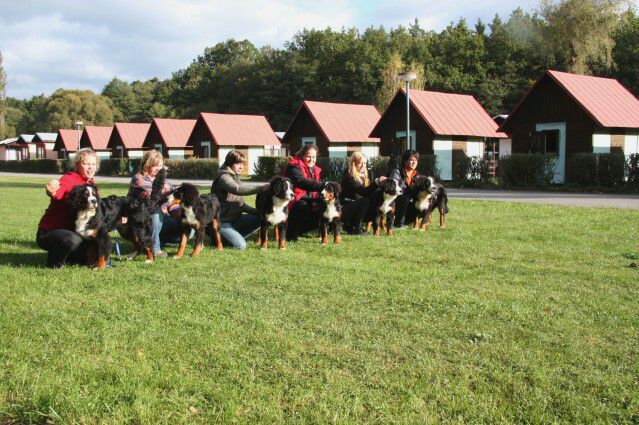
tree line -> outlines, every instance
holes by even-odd
[[[3,97],[5,81],[0,55],[0,137],[72,127],[77,118],[90,125],[112,125],[114,121],[131,122],[149,122],[154,117],[195,118],[200,111],[227,113],[265,114],[275,130],[284,130],[302,99],[369,104],[374,104],[383,112],[401,83],[397,76],[407,68],[416,71],[419,77],[413,86],[433,90],[474,95],[490,114],[508,113],[523,94],[547,68],[617,78],[635,94],[639,94],[639,18],[625,0],[542,0],[532,14],[516,8],[505,21],[498,14],[488,23],[479,21],[470,26],[463,18],[439,32],[424,30],[416,19],[412,25],[393,28],[371,27],[361,31],[354,29],[302,29],[279,49],[268,46],[258,48],[248,40],[228,40],[207,48],[187,68],[175,71],[170,78],[128,82],[113,78],[98,95],[88,90],[57,90],[51,96],[40,95],[24,100]]]

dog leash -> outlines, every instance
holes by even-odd
[[[118,236],[118,232],[116,229],[114,234],[115,238],[115,243],[116,253],[118,257],[119,260],[121,256],[121,254],[119,240]]]

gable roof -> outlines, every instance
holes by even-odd
[[[544,78],[549,78],[556,83],[600,126],[605,127],[639,128],[639,100],[615,79],[575,74],[551,70],[547,70],[525,94],[509,115],[507,120],[502,124],[502,128],[522,105],[530,94]]]
[[[17,143],[31,143],[35,135],[29,134],[20,134],[17,139]]]
[[[93,150],[106,150],[108,142],[112,133],[113,127],[109,126],[85,126],[83,131],[82,138]]]
[[[154,118],[152,125],[155,125],[163,141],[167,148],[181,148],[186,147],[189,138],[197,120],[193,119],[174,119]]]
[[[55,142],[57,135],[57,133],[53,133],[37,132],[35,135],[34,140],[34,142],[36,138],[43,142]]]
[[[216,144],[222,146],[280,146],[281,142],[277,137],[272,128],[264,116],[260,115],[250,115],[207,113],[203,112],[198,119],[198,123],[204,123]]]
[[[59,150],[60,147],[62,147],[68,152],[73,152],[77,151],[78,145],[78,141],[79,133],[77,129],[59,129],[57,134],[56,143],[54,147],[55,150]]]
[[[8,138],[1,141],[0,140],[0,145],[5,145],[10,144],[17,141],[19,139],[16,137],[14,138]]]
[[[380,139],[375,137],[370,137],[371,132],[381,117],[380,113],[375,106],[371,105],[336,103],[313,101],[305,100],[298,109],[289,127],[289,129],[297,118],[302,108],[306,108],[311,116],[330,144],[330,142],[365,142],[380,143]]]
[[[125,149],[141,149],[146,136],[150,128],[151,124],[149,123],[115,123],[112,135],[107,146],[111,147],[113,138],[118,133]]]
[[[499,126],[472,95],[446,93],[421,90],[410,90],[410,102],[431,129],[435,135],[468,136],[498,138],[507,138],[507,134],[498,131]],[[404,89],[400,89],[396,96],[405,96]]]

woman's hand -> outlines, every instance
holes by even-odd
[[[54,197],[56,193],[60,186],[59,180],[53,179],[51,180],[45,184],[45,188],[46,192],[49,197]]]

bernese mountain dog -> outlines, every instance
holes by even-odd
[[[123,209],[123,215],[127,217],[126,225],[121,223],[117,225],[117,229],[122,237],[132,242],[134,246],[134,251],[126,257],[130,260],[143,252],[146,254],[146,263],[150,263],[154,261],[152,232],[153,231],[151,214],[164,202],[171,201],[172,196],[172,192],[167,193],[163,193],[164,187],[166,180],[166,169],[162,169],[158,173],[153,182],[150,196],[147,198],[129,198]]]
[[[386,229],[388,236],[393,236],[394,232],[393,229],[395,217],[395,199],[403,193],[398,181],[389,177],[379,184],[377,189],[371,194],[371,205],[374,215],[372,219],[373,223],[373,231],[375,236],[380,236],[380,230]]]
[[[288,222],[288,205],[294,198],[293,186],[291,180],[284,177],[277,176],[270,179],[268,191],[258,193],[256,199],[256,206],[260,223],[260,227],[258,233],[258,244],[261,249],[267,249],[268,245],[268,227],[273,226],[276,240],[280,249],[286,249],[286,233]]]
[[[212,242],[219,250],[223,250],[221,239],[219,232],[220,207],[220,203],[215,194],[211,193],[201,195],[194,185],[187,183],[183,183],[173,192],[174,202],[181,205],[181,214],[182,234],[177,253],[174,258],[181,258],[184,254],[189,234],[193,229],[195,233],[195,244],[191,257],[198,256],[203,248],[207,225],[212,225]]]
[[[413,181],[411,185],[411,189],[414,205],[417,211],[417,215],[415,219],[414,228],[425,231],[430,223],[432,212],[437,208],[439,212],[440,222],[440,227],[445,227],[444,217],[449,211],[447,203],[447,192],[443,185],[437,182],[434,177],[428,176],[417,176]]]
[[[342,208],[339,199],[341,192],[341,187],[339,183],[328,181],[321,193],[320,204],[320,231],[321,243],[325,246],[328,242],[328,231],[330,226],[332,226],[334,244],[339,244],[341,241],[341,216]]]

